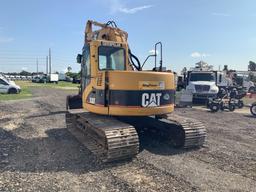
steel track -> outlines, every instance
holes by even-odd
[[[81,113],[74,113],[66,112],[66,121],[68,130],[84,145],[95,155],[104,162],[108,162],[120,160],[125,159],[129,159],[133,157],[138,153],[139,149],[139,142],[137,133],[134,127],[125,123],[119,121],[114,118],[110,117],[92,114],[87,112]]]

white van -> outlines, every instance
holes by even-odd
[[[0,75],[0,93],[7,93],[11,94],[20,93],[21,90],[20,86],[17,85],[12,81],[7,80],[7,79]]]

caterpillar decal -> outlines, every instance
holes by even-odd
[[[103,104],[107,103],[110,105],[123,106],[144,107],[157,107],[165,105],[174,104],[175,90],[128,90],[130,91],[124,90],[110,90],[109,93],[109,98],[108,102],[105,101],[104,94],[105,96],[104,90],[94,90],[88,95],[87,99],[87,103],[98,105],[105,105]]]

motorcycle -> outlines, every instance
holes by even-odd
[[[232,88],[232,90],[230,92],[230,97],[233,103],[234,103],[237,108],[239,108],[239,109],[244,107],[244,103],[242,99],[242,98],[246,96],[246,92],[242,89],[238,90],[238,88]]]
[[[220,110],[225,111],[223,110],[228,109],[230,111],[234,111],[236,107],[235,99],[231,99],[230,94],[230,93],[227,89],[221,88],[218,94],[217,98],[209,98],[207,105],[209,109],[213,112],[216,112]]]

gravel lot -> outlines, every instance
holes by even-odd
[[[177,150],[167,145],[159,138],[155,138],[151,135],[141,135],[141,152],[132,161],[107,164],[99,164],[91,153],[84,147],[66,130],[64,117],[65,111],[65,98],[68,91],[55,89],[38,89],[33,89],[34,99],[19,101],[0,102],[0,191],[129,191],[256,191],[256,119],[247,114],[225,112],[213,113],[196,109],[177,109],[175,113],[199,119],[207,125],[208,137],[205,147],[195,150]]]

